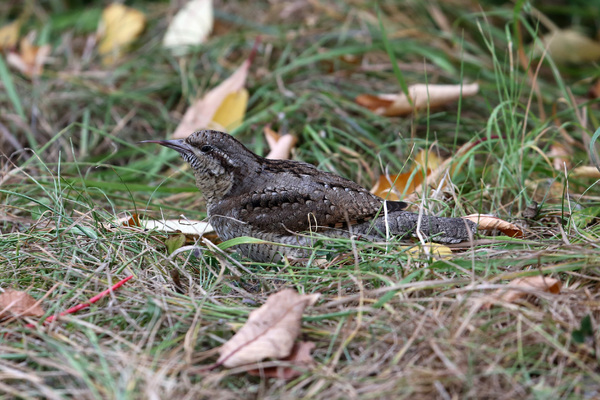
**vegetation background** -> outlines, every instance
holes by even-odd
[[[600,317],[597,176],[576,169],[592,166],[598,118],[598,36],[600,5],[597,1],[346,1],[214,1],[215,28],[207,41],[180,58],[161,46],[163,35],[182,2],[128,0],[125,4],[144,13],[147,22],[139,37],[109,66],[98,53],[97,27],[106,1],[64,0],[0,2],[0,26],[20,20],[19,38],[35,31],[34,46],[50,45],[50,55],[39,75],[23,73],[7,63],[8,54],[24,48],[3,48],[0,69],[0,287],[28,291],[52,316],[86,300],[129,275],[135,278],[88,309],[45,325],[32,318],[0,321],[0,392],[5,398],[96,399],[119,398],[412,398],[541,398],[590,399],[600,397],[598,322]],[[136,143],[140,140],[170,138],[190,103],[229,76],[247,58],[258,35],[262,38],[246,84],[250,97],[244,122],[231,133],[260,155],[269,151],[262,132],[265,125],[298,137],[292,156],[372,187],[381,173],[397,174],[411,169],[419,150],[429,150],[442,159],[458,159],[449,190],[425,190],[416,204],[441,217],[489,212],[522,227],[526,237],[517,239],[500,235],[458,248],[444,257],[425,251],[410,251],[404,246],[343,241],[314,253],[325,257],[326,263],[259,265],[196,238],[198,249],[169,256],[165,243],[169,234],[116,224],[116,219],[131,214],[170,218],[204,219],[205,209],[190,173],[174,151]],[[321,293],[321,299],[304,317],[301,338],[315,343],[315,366],[289,381],[247,375],[242,368],[201,371],[201,366],[215,361],[214,349],[227,340],[268,295],[288,286],[304,293]],[[401,93],[403,86],[419,83],[455,84],[478,81],[480,93],[456,103],[402,117],[384,117],[355,104],[357,94]],[[562,282],[560,294],[537,292],[515,302],[497,300],[492,307],[482,307],[483,298],[517,278],[542,274]],[[568,41],[547,53],[536,50],[549,32],[568,39],[574,29],[593,43],[578,53],[582,41]],[[457,150],[466,143],[473,144],[468,153],[457,156]],[[522,214],[535,201],[541,206],[532,214]]]

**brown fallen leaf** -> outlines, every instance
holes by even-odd
[[[581,178],[585,178],[600,179],[600,171],[594,166],[581,166],[572,170],[571,176],[574,177]]]
[[[28,316],[37,317],[41,317],[46,313],[43,309],[32,296],[24,292],[11,289],[7,289],[2,293],[0,295],[0,320],[11,317],[23,317]]]
[[[441,183],[445,183],[444,187],[452,183],[448,180],[443,179],[447,176],[447,174],[451,176],[461,164],[456,164],[467,152],[473,148],[474,144],[471,142],[467,142],[460,147],[452,156],[440,163],[438,167],[427,173],[427,178],[425,184],[419,185],[415,187],[415,192],[403,199],[406,203],[415,202],[418,198],[420,193],[426,188],[432,187],[439,188]]]
[[[21,28],[21,20],[16,20],[12,22],[1,27],[0,28],[0,50],[11,49],[15,47],[18,41],[20,28]]]
[[[409,183],[409,178],[413,175],[413,171],[394,175],[390,175],[382,174],[371,190],[371,193],[390,201],[399,201],[402,197],[402,193],[409,194],[415,191],[416,187],[422,184],[423,180],[423,173],[416,172]]]
[[[286,160],[290,158],[291,149],[295,146],[297,139],[294,135],[288,134],[282,135],[275,131],[268,125],[263,128],[264,134],[271,151],[267,154],[266,158],[271,159],[279,159]]]
[[[562,286],[560,281],[556,279],[539,275],[537,276],[533,276],[515,279],[508,284],[506,288],[496,290],[491,296],[495,301],[514,302],[528,295],[532,290],[536,290],[554,294],[559,294]],[[484,308],[490,308],[492,304],[492,301],[484,303]]]
[[[249,96],[247,91],[245,85],[249,70],[256,52],[257,43],[249,56],[235,72],[227,79],[204,95],[204,97],[196,101],[188,108],[172,137],[178,139],[185,138],[194,132],[200,129],[215,129],[223,131],[232,130],[238,127],[243,121]]]
[[[119,225],[121,225],[131,227],[142,227],[142,223],[141,223],[139,214],[134,214],[130,215],[132,216],[127,216],[120,218],[115,222]]]
[[[140,11],[123,5],[119,3],[112,3],[103,10],[100,22],[98,28],[98,36],[100,40],[98,51],[102,58],[103,65],[111,65],[119,59],[126,47],[134,41],[141,34],[144,29],[146,21],[145,15]]]
[[[32,36],[29,35],[20,41],[19,52],[10,52],[7,56],[7,63],[22,73],[30,78],[34,78],[40,75],[43,70],[43,66],[46,62],[51,51],[50,45],[36,46],[32,45]]]
[[[371,193],[391,201],[396,201],[401,200],[401,193],[409,194],[414,192],[422,183],[424,179],[423,170],[426,168],[425,176],[428,176],[432,170],[438,169],[442,161],[435,152],[422,150],[415,156],[414,166],[410,171],[396,175],[380,175],[379,180],[371,190]]]
[[[473,214],[462,217],[462,218],[470,220],[478,224],[477,229],[479,230],[490,231],[497,230],[510,237],[523,237],[523,233],[522,229],[515,225],[499,218],[491,215],[479,214]]]
[[[311,342],[296,342],[293,347],[291,354],[279,361],[287,361],[286,365],[253,369],[247,371],[249,375],[279,379],[290,380],[300,376],[303,374],[302,369],[306,369],[312,367],[315,363],[311,353],[315,347],[315,343]]]
[[[479,87],[477,83],[472,84],[454,85],[438,85],[416,84],[409,87],[408,90],[412,105],[405,93],[395,94],[381,94],[377,95],[361,94],[355,98],[355,102],[360,105],[369,109],[378,115],[389,116],[400,116],[409,114],[416,110],[427,108],[428,104],[431,108],[442,106],[458,100],[462,97],[468,97],[477,94]]]
[[[319,294],[304,295],[298,294],[294,289],[285,289],[268,297],[264,305],[249,314],[248,322],[227,342],[219,350],[220,356],[215,365],[222,365],[228,368],[254,363],[269,358],[281,359],[290,355],[296,338],[300,332],[301,318],[305,308],[315,303],[319,297]]]

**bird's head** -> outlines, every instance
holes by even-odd
[[[235,177],[245,175],[257,161],[258,157],[229,134],[212,130],[201,130],[195,132],[185,139],[169,140],[147,140],[142,143],[156,143],[177,151],[192,169],[196,179],[196,184],[205,196],[208,203],[222,199],[232,188]]]

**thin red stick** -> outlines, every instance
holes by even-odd
[[[51,322],[59,316],[63,316],[69,314],[74,313],[80,310],[88,307],[92,304],[96,302],[111,292],[117,289],[121,286],[128,281],[133,278],[133,275],[125,278],[114,285],[110,288],[98,294],[93,297],[86,303],[82,303],[56,315],[53,315],[46,318],[45,322]]]

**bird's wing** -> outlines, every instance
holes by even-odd
[[[367,221],[373,218],[382,210],[383,200],[354,183],[350,184],[343,182],[344,186],[335,186],[330,183],[319,182],[318,184],[304,185],[299,185],[295,188],[265,188],[261,190],[246,193],[236,198],[236,204],[229,204],[227,200],[211,211],[212,216],[220,215],[233,217],[261,231],[282,233],[316,231],[320,228],[340,228],[352,224]],[[387,207],[389,212],[403,209],[405,204],[401,202],[388,202]]]

